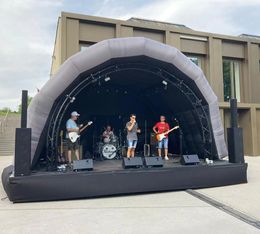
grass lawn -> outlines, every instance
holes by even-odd
[[[14,115],[20,115],[20,113],[16,112],[11,112],[8,114],[9,116]],[[1,111],[0,112],[0,116],[2,117],[6,115],[6,112],[4,111],[5,112]]]

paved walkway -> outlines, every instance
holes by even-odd
[[[237,234],[256,233],[260,233],[259,229],[239,219],[184,191],[173,192],[139,195],[67,201],[32,203],[12,204],[8,199],[0,200],[0,233],[51,233],[91,233],[106,234],[114,233],[118,234],[131,233],[161,233],[165,234],[170,233],[189,233],[212,234],[219,233],[223,234],[232,233]],[[249,183],[240,185],[221,187],[209,189],[203,189],[194,191],[206,196],[231,207],[236,211],[237,210],[250,217],[260,220],[260,157],[247,157],[246,160],[249,164]],[[12,157],[0,157],[0,171],[12,161]],[[2,198],[6,196],[1,186],[0,189],[0,197]]]

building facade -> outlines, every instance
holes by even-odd
[[[195,31],[183,25],[148,20],[136,18],[131,18],[127,21],[62,12],[58,20],[51,70],[51,77],[55,75],[61,64],[68,58],[74,54],[85,49],[89,46],[106,39],[125,37],[145,37],[173,46],[181,51],[203,70],[211,86],[218,97],[219,101],[220,111],[223,123],[225,129],[230,126],[230,121],[229,98],[234,97],[238,99],[239,126],[243,128],[244,134],[244,149],[246,155],[260,155],[260,37],[249,35],[231,36]]]

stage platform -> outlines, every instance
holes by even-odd
[[[214,164],[208,165],[203,162],[197,165],[181,165],[178,157],[164,162],[163,168],[142,168],[124,169],[122,166],[122,160],[114,160],[94,161],[94,169],[91,171],[75,171],[69,170],[61,172],[35,171],[29,176],[14,177],[12,173],[14,167],[6,167],[2,175],[2,181],[6,192],[10,200],[14,202],[22,202],[41,201],[56,200],[73,199],[95,197],[115,195],[131,194],[179,190],[211,187],[238,184],[247,182],[247,163],[230,163],[224,160],[214,161]]]

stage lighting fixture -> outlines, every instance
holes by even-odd
[[[162,84],[164,84],[166,87],[168,83],[164,80],[163,79]]]
[[[163,86],[164,84],[164,89],[167,90],[167,84],[168,84],[164,79],[162,82]]]
[[[72,104],[74,102],[76,98],[74,97],[72,97],[70,101]]]
[[[73,103],[74,102],[76,98],[75,97],[71,97],[68,95],[65,96],[68,97],[70,99],[70,103]]]
[[[105,77],[104,81],[105,79],[105,83],[106,82],[110,81],[112,79],[109,77]]]

